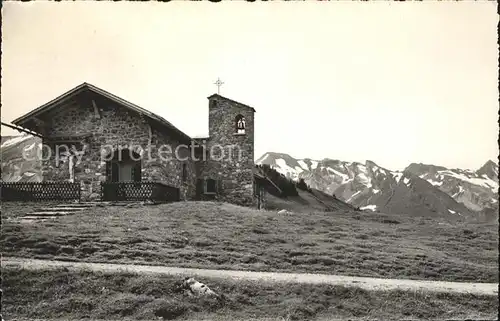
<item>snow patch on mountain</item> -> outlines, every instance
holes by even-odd
[[[355,165],[361,170],[361,171],[366,172],[366,166],[362,164],[359,163]]]
[[[341,180],[340,184],[344,184],[350,181],[349,175],[342,173],[337,170],[334,169],[330,167],[327,167],[326,170],[330,173],[332,173],[334,177],[340,177],[341,179]]]
[[[454,198],[462,193],[464,190],[462,186],[458,185],[458,189],[460,189],[454,194],[451,196]]]
[[[431,179],[427,179],[427,180],[431,185],[436,186],[440,186],[444,183],[442,182],[434,181]]]
[[[24,151],[27,152],[35,148],[37,144],[36,143],[32,143],[31,145],[24,147]]]
[[[403,175],[403,173],[399,172],[391,172],[391,173],[393,177],[396,181],[398,184]]]
[[[347,203],[348,203],[359,194],[362,192],[360,191],[358,191],[354,193],[347,201]]]
[[[448,170],[437,172],[445,176],[450,176],[469,183],[472,184],[481,186],[495,190],[498,190],[498,182],[493,181],[493,180],[488,177],[487,176],[482,178],[476,177],[472,177],[452,171]]]
[[[302,160],[299,160],[298,162],[302,169],[305,170],[309,170],[309,168],[307,164]]]
[[[33,137],[29,135],[22,135],[20,136],[16,136],[5,141],[0,145],[0,148],[6,148],[14,145],[19,144],[24,141]]]
[[[366,206],[360,207],[361,210],[367,210],[376,211],[377,207],[377,205],[368,205]]]
[[[288,165],[285,160],[280,158],[275,160],[276,164],[278,167],[281,173],[285,174],[284,175],[293,179],[297,179],[298,175],[304,170],[298,166],[293,167],[289,166]]]
[[[359,179],[359,182],[365,185],[369,188],[371,187],[371,181],[365,173],[359,173],[355,176]]]
[[[269,154],[265,153],[267,154],[265,154],[260,158],[256,161],[256,164],[266,164],[266,160],[269,158]]]
[[[460,216],[464,216],[460,213],[449,209],[447,210],[452,214],[456,214]]]

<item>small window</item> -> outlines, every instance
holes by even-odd
[[[241,134],[245,134],[246,124],[244,116],[240,115],[237,115],[235,121],[236,129],[236,133]]]
[[[185,182],[187,181],[187,165],[188,164],[184,163],[182,165],[182,181]]]
[[[208,194],[215,194],[216,192],[216,181],[213,179],[207,179],[205,182],[205,193]]]

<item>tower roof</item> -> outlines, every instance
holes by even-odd
[[[252,110],[253,112],[257,112],[256,111],[253,107],[250,106],[236,101],[220,95],[221,94],[214,94],[206,98],[210,99],[217,98],[219,99],[228,101],[239,106],[248,108]]]

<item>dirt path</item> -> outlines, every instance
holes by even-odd
[[[65,267],[71,270],[79,270],[86,269],[94,271],[111,272],[126,272],[181,275],[196,275],[200,277],[240,279],[245,280],[257,280],[269,282],[285,282],[340,285],[350,287],[359,287],[368,290],[393,290],[397,289],[413,291],[424,290],[424,291],[441,292],[469,293],[483,295],[498,295],[498,283],[472,283],[394,279],[388,279],[331,275],[319,274],[285,273],[240,271],[228,270],[218,270],[183,268],[156,266],[121,264],[108,264],[41,260],[3,257],[2,262],[2,268],[11,267],[22,267],[26,269],[51,269]]]

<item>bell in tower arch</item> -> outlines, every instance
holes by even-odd
[[[242,115],[238,115],[236,118],[236,133],[240,134],[244,134],[246,128],[245,119]]]

